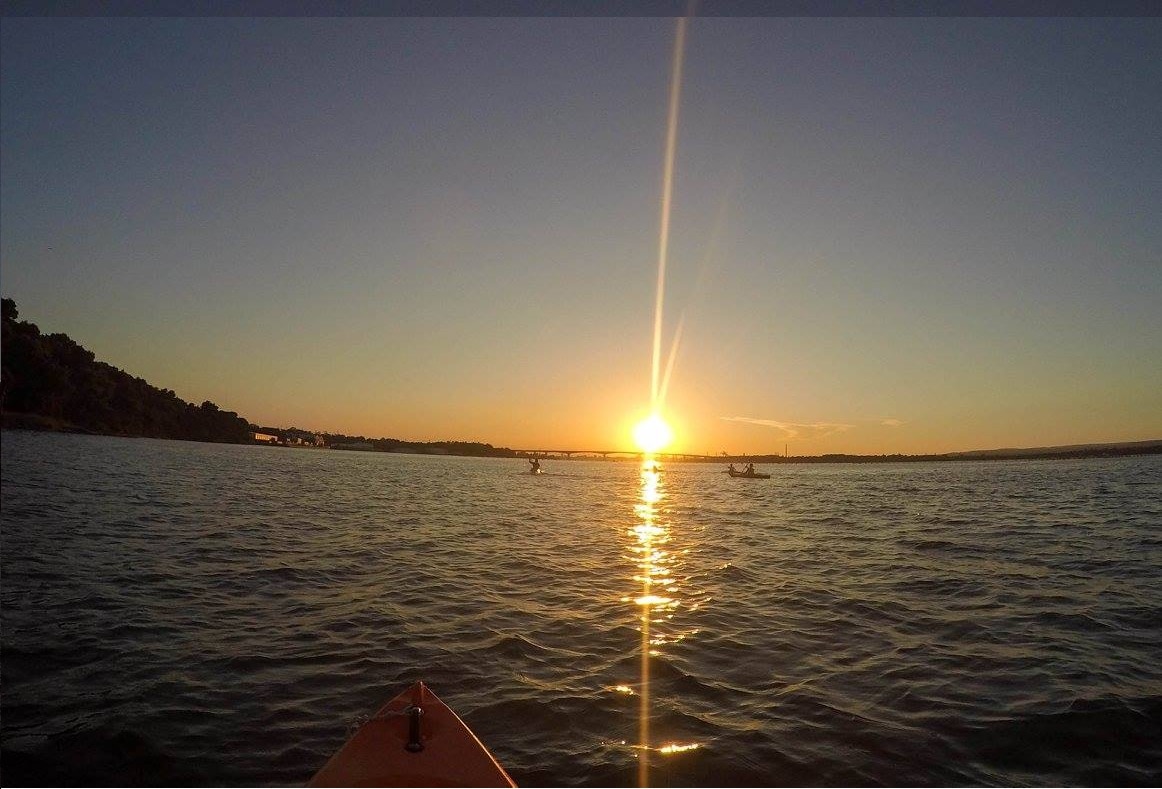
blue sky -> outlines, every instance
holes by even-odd
[[[513,446],[624,447],[630,422],[649,406],[651,338],[668,87],[676,22],[666,18],[506,18],[3,18],[0,37],[0,280],[27,320],[70,335],[106,360],[196,403],[208,398],[257,422],[424,440],[455,438]],[[1162,25],[1156,19],[840,18],[694,18],[689,27],[681,92],[665,314],[666,342],[683,325],[667,406],[681,448],[691,451],[910,452],[1162,437],[1162,142]]]

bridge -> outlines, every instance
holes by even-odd
[[[613,450],[574,450],[552,449],[513,449],[515,453],[520,456],[543,458],[555,458],[574,459],[574,456],[599,457],[604,460],[611,459],[628,459],[642,457],[646,454],[641,451]],[[722,461],[726,462],[739,459],[736,457],[726,458],[716,455],[691,454],[683,453],[654,453],[654,457],[661,461]]]

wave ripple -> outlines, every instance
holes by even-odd
[[[4,432],[0,610],[3,774],[6,784],[127,785],[302,785],[346,737],[350,725],[414,678],[424,678],[460,712],[521,785],[624,786],[636,782],[640,668],[638,469],[629,463],[561,462],[551,475],[529,477],[516,462],[189,444],[177,442]],[[772,480],[740,486],[708,465],[667,466],[653,516],[665,533],[650,634],[650,774],[657,785],[1157,785],[1162,780],[1162,584],[1162,458],[773,468]]]

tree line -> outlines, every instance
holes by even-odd
[[[197,406],[179,399],[172,390],[163,390],[106,363],[96,360],[94,354],[62,333],[43,334],[34,323],[18,320],[18,309],[13,299],[2,299],[2,347],[0,351],[0,405],[5,413],[5,424],[22,424],[104,434],[231,443],[250,442],[249,422],[233,412],[223,410],[208,400]],[[25,419],[9,418],[21,414]]]
[[[369,451],[412,454],[434,454],[476,457],[493,457],[510,458],[519,456],[517,452],[505,447],[496,447],[489,443],[461,441],[451,441],[417,442],[391,438],[372,438],[339,434],[324,433],[322,435],[328,446],[338,449],[363,449]]]

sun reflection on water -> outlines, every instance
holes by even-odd
[[[696,634],[697,628],[682,629],[680,611],[697,609],[704,601],[696,591],[687,590],[683,564],[688,548],[683,548],[681,535],[675,531],[669,514],[674,511],[667,503],[668,493],[663,482],[663,469],[652,456],[645,455],[639,470],[640,483],[633,509],[635,523],[627,530],[629,558],[633,563],[634,594],[623,597],[622,602],[637,606],[640,632],[640,682],[635,688],[625,683],[609,689],[627,696],[637,695],[639,722],[637,742],[630,746],[638,760],[638,786],[649,786],[650,760],[685,753],[703,747],[703,743],[675,741],[664,734],[660,743],[651,745],[651,663],[662,657],[662,651]]]
[[[640,503],[635,505],[635,514],[640,521],[631,530],[638,543],[632,549],[637,555],[638,574],[633,579],[641,584],[642,594],[634,601],[640,608],[641,656],[639,706],[639,719],[638,786],[648,787],[649,760],[648,756],[649,732],[649,687],[651,646],[650,631],[652,606],[669,604],[673,600],[653,593],[654,578],[664,566],[664,552],[659,548],[669,540],[667,530],[656,522],[662,494],[657,466],[647,456],[641,470]]]
[[[689,743],[685,744],[677,743],[672,743],[661,747],[657,750],[661,753],[668,754],[679,753],[697,749],[702,746],[698,743]]]
[[[673,565],[674,557],[668,546],[672,537],[661,506],[664,498],[661,470],[656,461],[647,455],[641,466],[639,499],[634,507],[635,525],[630,529],[631,549],[637,569],[633,580],[640,585],[640,594],[631,599],[639,609],[641,639],[640,644],[639,726],[637,750],[638,760],[638,784],[642,787],[648,786],[650,751],[669,754],[697,746],[680,746],[672,744],[661,748],[650,747],[650,659],[658,654],[657,648],[672,640],[650,631],[656,619],[668,618],[679,605],[674,589]]]

